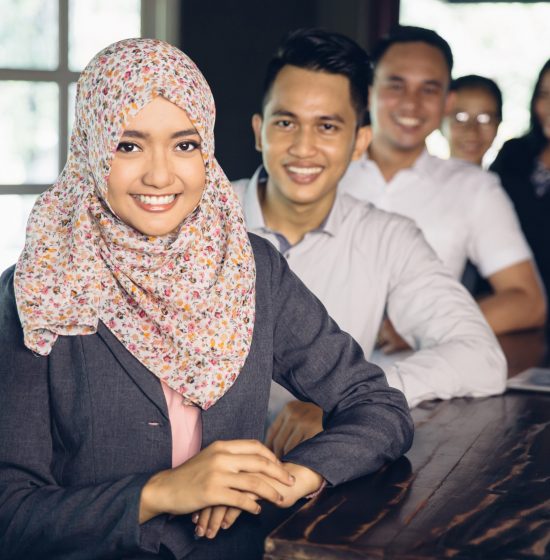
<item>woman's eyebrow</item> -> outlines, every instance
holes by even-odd
[[[122,137],[132,138],[147,139],[151,137],[150,133],[130,129],[123,132]],[[171,138],[178,138],[184,136],[198,135],[199,134],[195,128],[186,129],[174,132],[171,136]]]
[[[174,138],[184,136],[199,135],[198,131],[194,128],[188,128],[190,129],[186,129],[173,133],[171,137]]]

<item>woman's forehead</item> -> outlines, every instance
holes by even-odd
[[[193,134],[198,134],[197,130],[184,109],[161,96],[157,96],[142,107],[128,122],[124,131],[139,131],[141,135],[146,135],[156,131],[163,131],[170,135]]]

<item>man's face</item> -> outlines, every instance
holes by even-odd
[[[439,127],[448,102],[449,71],[445,58],[439,49],[422,42],[395,43],[386,52],[380,60],[376,68],[373,85],[370,91],[370,111],[373,133],[373,147],[395,153],[419,153],[423,150],[426,137],[433,131]]]
[[[337,185],[352,159],[357,158],[366,150],[369,132],[366,127],[357,130],[357,116],[351,101],[349,81],[345,76],[310,70],[288,65],[279,72],[273,84],[263,111],[263,116],[254,115],[252,123],[255,135],[257,149],[262,152],[263,162],[268,174],[268,192],[289,204],[310,205],[334,196]]]

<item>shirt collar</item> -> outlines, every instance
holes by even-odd
[[[243,203],[248,230],[253,230],[258,229],[267,230],[263,216],[258,196],[258,182],[260,178],[265,172],[263,166],[260,166],[253,175],[249,181],[245,193]]]
[[[273,232],[266,225],[264,219],[258,195],[258,183],[268,177],[264,167],[260,166],[251,178],[247,186],[243,201],[248,230],[260,229],[266,232]],[[325,233],[334,236],[337,232],[339,226],[342,222],[344,214],[341,206],[340,199],[342,195],[337,191],[334,203],[327,217],[319,227],[311,231]]]
[[[412,166],[401,170],[398,172],[406,171],[410,171],[419,175],[430,176],[430,161],[434,156],[430,155],[426,147],[421,153],[415,161]],[[366,150],[364,158],[361,159],[361,165],[366,168],[373,167],[379,172],[379,167],[369,156],[368,150]]]

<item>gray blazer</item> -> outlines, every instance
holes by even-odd
[[[140,526],[138,520],[140,490],[153,473],[171,467],[171,434],[166,404],[159,381],[121,345],[103,323],[92,336],[60,336],[48,358],[36,356],[24,346],[13,293],[13,266],[0,278],[0,558],[7,559],[206,558],[259,558],[266,529],[261,516],[242,515],[233,527],[211,541],[195,541],[189,516],[160,516]],[[413,427],[403,394],[387,385],[383,371],[365,361],[359,346],[330,319],[321,303],[308,291],[271,244],[251,234],[257,269],[256,318],[250,354],[235,384],[213,407],[202,413],[203,447],[219,439],[262,438],[271,378],[303,400],[315,402],[325,410],[325,431],[295,448],[285,459],[312,468],[333,485],[366,474],[399,457],[411,444]]]

